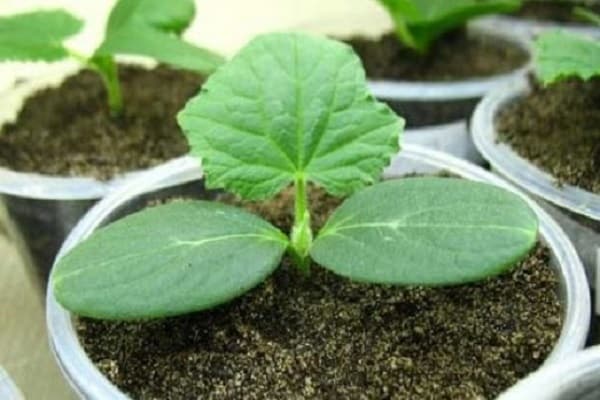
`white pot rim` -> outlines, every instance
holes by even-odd
[[[498,400],[519,400],[526,399],[549,400],[571,399],[574,394],[588,389],[600,390],[600,344],[577,353],[561,362],[540,369],[518,383],[500,396]]]
[[[505,181],[478,167],[443,153],[412,145],[405,145],[403,150],[392,162],[392,166],[385,171],[384,177],[398,176],[399,172],[394,168],[394,164],[413,161],[424,162],[433,167],[448,170],[469,179],[486,182],[505,188],[524,198],[540,218],[540,235],[552,250],[557,262],[557,271],[561,278],[565,303],[565,318],[560,337],[546,363],[559,361],[583,347],[587,334],[590,317],[590,301],[587,283],[582,265],[570,241],[558,225],[534,202]],[[100,373],[89,359],[80,344],[73,326],[70,314],[57,303],[50,286],[47,292],[46,313],[50,344],[63,371],[73,387],[80,395],[90,399],[128,399]],[[185,157],[160,167],[110,194],[95,206],[79,223],[66,240],[57,258],[61,257],[77,243],[91,234],[111,213],[114,208],[125,203],[130,199],[155,188],[185,183],[203,178],[202,171],[197,160],[191,157]]]
[[[518,186],[551,203],[575,213],[600,221],[600,195],[566,184],[559,187],[555,184],[556,180],[553,176],[539,168],[518,154],[507,144],[498,142],[498,134],[494,122],[498,113],[504,106],[529,92],[530,86],[526,78],[520,78],[503,87],[499,87],[487,94],[477,106],[472,117],[470,126],[474,142],[479,151],[499,173]]]
[[[15,171],[4,167],[0,167],[0,193],[24,198],[40,200],[93,200],[101,198],[124,182],[136,178],[153,167],[128,172],[120,174],[111,179],[104,181],[91,177],[50,175],[46,174]],[[59,63],[60,70],[43,76],[26,80],[17,84],[0,94],[3,103],[9,105],[8,109],[0,109],[0,125],[12,120],[16,117],[16,112],[31,93],[42,88],[58,86],[66,77],[75,73],[82,68],[78,63],[68,62]],[[145,63],[136,60],[133,64],[151,68],[151,63]],[[128,63],[130,58],[124,58],[123,62]]]
[[[531,68],[533,62],[529,60],[526,64],[512,71],[487,77],[474,78],[452,81],[408,81],[386,80],[369,80],[369,88],[373,95],[380,99],[392,101],[450,101],[478,99],[497,86],[501,86],[519,76],[525,76]],[[514,44],[525,51],[531,57],[531,39],[513,32],[481,24],[473,24],[469,30],[476,34],[496,37],[508,43]]]

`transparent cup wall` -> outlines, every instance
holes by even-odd
[[[96,200],[54,200],[32,199],[0,194],[0,216],[5,227],[9,238],[16,246],[25,265],[29,276],[41,290],[45,288],[48,276],[55,257],[68,234],[90,207],[94,204]]]
[[[201,171],[194,159],[182,160],[161,167],[111,194],[91,210],[71,233],[60,252],[59,257],[99,227],[152,204],[171,198],[183,197],[190,198],[213,199],[217,192],[204,190]],[[564,323],[560,338],[547,362],[557,362],[582,348],[588,333],[590,302],[583,268],[569,241],[555,223],[538,207],[531,203],[540,217],[541,240],[548,244],[552,252],[552,265],[556,270],[560,280],[559,296],[564,309]],[[47,294],[47,321],[51,345],[69,383],[83,399],[126,399],[93,365],[78,342],[71,315],[56,303],[50,290]],[[412,145],[406,145],[404,150],[384,173],[386,179],[395,178],[408,173],[434,173],[444,170],[469,179],[493,183],[508,188],[505,182],[483,170],[448,155]],[[159,191],[151,189],[158,186],[167,187]]]

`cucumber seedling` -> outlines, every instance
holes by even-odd
[[[537,240],[537,217],[522,198],[497,187],[460,179],[427,177],[401,179],[377,183],[384,168],[398,151],[403,120],[369,94],[362,65],[350,47],[333,40],[294,33],[260,35],[208,78],[198,95],[190,101],[177,117],[195,156],[201,157],[207,188],[222,188],[249,200],[267,200],[292,184],[295,192],[295,220],[289,236],[257,216],[239,208],[210,201],[178,201],[145,209],[101,228],[59,260],[50,278],[57,301],[79,315],[108,319],[135,319],[156,318],[208,309],[238,297],[266,279],[280,263],[286,251],[296,266],[310,276],[311,261],[352,280],[381,284],[406,285],[448,285],[474,281],[503,272],[528,253]],[[307,183],[317,184],[333,196],[349,196],[315,236],[312,231]]]
[[[103,41],[91,56],[83,55],[65,46],[64,41],[79,32],[83,25],[81,20],[63,10],[36,11],[0,18],[0,61],[41,61],[50,62],[73,58],[100,75],[105,86],[110,110],[114,115],[121,114],[123,103],[115,59],[115,55],[137,55],[150,57],[157,61],[177,67],[208,74],[224,61],[220,56],[209,51],[195,46],[181,39],[180,35],[187,28],[194,18],[195,8],[193,0],[119,0],[111,11],[106,27]]]
[[[516,10],[521,6],[521,0],[384,0],[378,0],[388,11],[395,25],[395,32],[399,40],[405,45],[421,53],[426,53],[433,42],[445,33],[465,25],[467,21],[475,17],[495,13],[504,13]]]

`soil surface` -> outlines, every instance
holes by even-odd
[[[447,288],[402,288],[352,283],[313,264],[310,278],[299,273],[285,260],[271,278],[242,298],[213,310],[175,318],[144,322],[111,322],[80,319],[77,329],[87,354],[115,384],[136,399],[439,399],[490,399],[541,364],[559,336],[562,312],[557,295],[557,278],[549,266],[549,251],[539,246],[512,271],[481,283]],[[290,191],[265,205],[251,204],[247,207],[263,216],[289,231],[293,206]],[[311,196],[312,209],[318,214],[315,225],[320,225],[339,201],[313,189]]]
[[[118,117],[112,117],[108,109],[105,90],[98,73],[84,70],[66,79],[59,87],[42,90],[34,94],[26,101],[15,122],[4,125],[0,132],[0,165],[17,171],[69,176],[91,176],[105,180],[118,173],[150,167],[188,152],[188,146],[175,120],[176,113],[183,107],[187,100],[199,91],[203,78],[193,73],[170,69],[162,66],[150,70],[131,66],[121,66],[119,71],[125,107],[123,114]]]
[[[573,1],[548,0],[544,1],[527,1],[519,11],[513,14],[520,17],[547,21],[577,23],[587,23],[574,15],[573,14],[573,6],[578,5],[583,6],[597,13],[600,13],[600,3],[593,4],[592,2],[588,1]]]
[[[523,49],[494,38],[472,35],[468,35],[466,30],[457,30],[443,36],[433,44],[428,54],[422,55],[402,45],[393,32],[386,34],[376,40],[358,37],[345,40],[353,47],[360,57],[364,65],[368,77],[375,79],[386,79],[416,81],[452,81],[477,77],[484,77],[512,71],[524,65],[528,59],[528,55]]]
[[[541,87],[531,79],[532,92],[525,97],[507,106],[499,115],[496,122],[501,140],[508,143],[515,151],[555,177],[558,184],[570,184],[595,193],[600,193],[600,78],[595,78],[586,82],[576,79],[561,82],[545,88]]]

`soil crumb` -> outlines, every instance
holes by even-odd
[[[285,260],[272,277],[242,298],[213,310],[175,318],[143,322],[112,322],[78,319],[77,329],[86,352],[110,380],[135,399],[479,399],[491,399],[539,366],[551,351],[561,329],[562,310],[557,297],[558,281],[549,264],[549,249],[539,245],[508,274],[479,283],[448,288],[404,288],[353,283],[313,264],[309,279],[302,275]],[[244,204],[289,232],[293,207],[291,191],[286,191],[271,202]],[[318,190],[311,190],[311,203],[317,215],[316,225],[320,225],[339,202]],[[220,200],[235,204],[241,203],[227,195]]]

